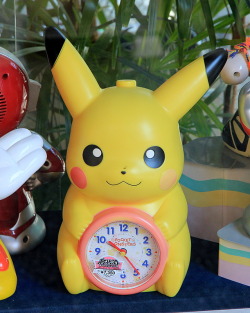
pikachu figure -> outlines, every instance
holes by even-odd
[[[118,80],[115,86],[102,90],[88,67],[71,43],[55,27],[48,27],[45,32],[45,46],[54,79],[61,95],[73,119],[69,144],[67,149],[66,166],[71,183],[64,202],[62,223],[59,234],[57,251],[59,268],[66,288],[71,294],[77,294],[90,289],[98,289],[88,279],[83,271],[78,252],[78,243],[96,215],[107,208],[120,207],[125,209],[136,208],[150,216],[168,244],[168,256],[162,274],[156,283],[144,291],[157,291],[170,297],[175,296],[183,283],[190,261],[190,237],[187,221],[187,204],[181,188],[178,182],[184,165],[184,154],[179,130],[178,121],[202,96],[208,89],[222,69],[227,59],[227,52],[223,49],[219,49],[202,56],[179,71],[154,91],[136,86],[136,82],[132,80]]]

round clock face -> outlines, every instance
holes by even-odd
[[[161,240],[161,235],[157,234],[151,224],[136,221],[126,220],[115,220],[98,227],[92,227],[91,231],[86,235],[84,234],[85,239],[80,244],[79,254],[83,267],[85,273],[90,281],[103,290],[114,293],[121,294],[130,294],[144,290],[153,284],[159,279],[166,261],[166,254],[165,247]]]

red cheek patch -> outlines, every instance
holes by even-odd
[[[174,186],[177,181],[177,175],[176,171],[172,169],[168,169],[168,170],[164,172],[161,178],[160,183],[160,188],[163,190],[167,190]]]
[[[73,182],[77,187],[82,189],[86,188],[87,184],[87,180],[86,176],[82,170],[78,167],[75,167],[71,169],[70,176]]]

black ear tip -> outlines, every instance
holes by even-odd
[[[59,54],[66,39],[65,37],[57,28],[50,26],[45,29],[45,46],[49,62],[51,66],[52,68]]]
[[[59,38],[61,37],[65,39],[65,37],[56,27],[50,26],[46,28],[45,31],[45,40],[46,38],[49,39],[54,39]]]
[[[228,57],[228,53],[227,50],[226,50],[222,48],[219,48],[215,50],[209,52],[204,55],[204,59],[210,60],[219,58],[221,59],[225,59],[226,61]]]
[[[207,75],[209,83],[210,86],[215,80],[220,73],[224,66],[228,58],[228,53],[225,49],[221,48],[219,48],[215,50],[208,53],[204,55],[204,59]]]

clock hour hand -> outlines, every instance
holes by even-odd
[[[126,250],[125,249],[121,249],[116,245],[112,242],[111,241],[107,241],[107,245],[108,244],[117,250],[121,253],[125,255],[126,254]]]
[[[114,248],[118,251],[119,251],[121,255],[125,258],[132,267],[137,274],[140,275],[140,273],[130,260],[126,255],[127,252],[126,249],[120,249],[117,245],[116,246],[113,242],[109,241],[106,243],[108,244]]]

